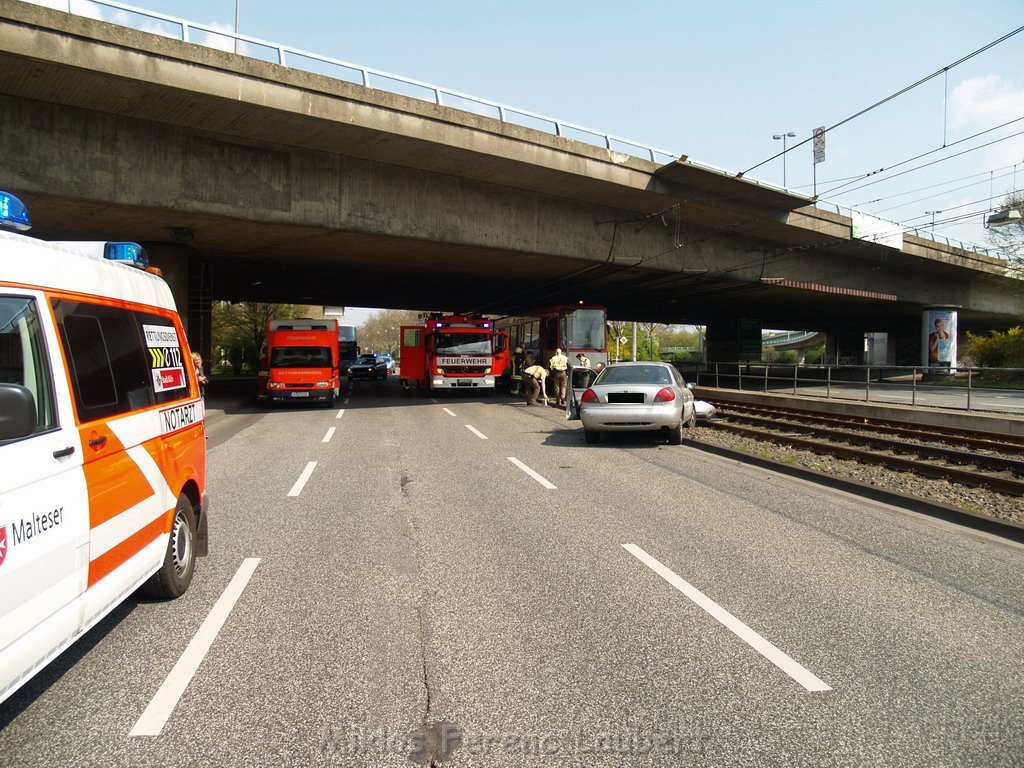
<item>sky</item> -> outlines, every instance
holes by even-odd
[[[240,34],[450,89],[572,123],[781,186],[809,196],[816,190],[822,199],[921,228],[970,243],[985,245],[984,217],[1011,189],[1024,187],[1024,31],[955,66],[951,65],[1024,25],[1024,0],[988,0],[984,3],[944,0],[767,3],[754,0],[735,0],[731,3],[655,0],[633,4],[603,0],[522,0],[499,2],[484,0],[290,0],[134,0],[133,7],[230,31],[238,9]],[[815,127],[831,127],[937,72],[938,76],[826,133],[825,161],[813,166],[810,138]],[[95,16],[99,3],[71,0],[74,11]],[[784,157],[772,158],[784,148],[773,136],[793,131]],[[34,0],[40,4],[67,7],[68,0]]]

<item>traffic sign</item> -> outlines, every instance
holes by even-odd
[[[814,129],[813,154],[813,163],[816,164],[825,161],[825,127],[819,127]]]

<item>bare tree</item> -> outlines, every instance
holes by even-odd
[[[413,310],[381,310],[371,314],[358,330],[360,351],[366,353],[374,352],[387,353],[396,356],[400,347],[399,333],[401,325],[410,325],[419,323],[420,312]]]
[[[1024,217],[1013,223],[1005,226],[987,228],[986,235],[989,245],[998,252],[1001,257],[1007,259],[1011,267],[1011,271],[1016,277],[1024,278]],[[1019,211],[1024,216],[1024,192],[1016,191],[1004,197],[1002,208]]]

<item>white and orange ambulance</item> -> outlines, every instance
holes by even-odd
[[[183,594],[192,580],[196,557],[207,554],[207,512],[204,407],[183,328],[166,282],[148,270],[144,249],[133,243],[51,243],[0,229],[0,702],[138,588],[153,596],[171,598]],[[29,216],[18,199],[0,191],[0,224],[23,231],[29,228]]]

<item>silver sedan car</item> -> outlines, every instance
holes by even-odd
[[[584,429],[585,438],[588,443],[599,443],[601,431],[662,431],[671,445],[681,444],[683,427],[693,427],[696,423],[694,398],[678,371],[670,364],[658,362],[630,362],[609,365],[601,372],[579,398],[579,410]]]

